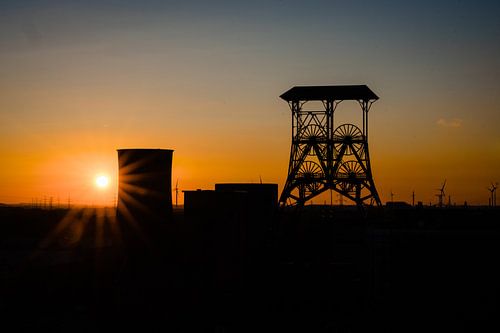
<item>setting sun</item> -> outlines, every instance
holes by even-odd
[[[101,175],[96,177],[95,182],[96,186],[100,188],[106,188],[108,186],[109,182],[109,178],[107,176]]]

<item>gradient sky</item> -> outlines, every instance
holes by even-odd
[[[117,185],[105,190],[95,188],[93,181],[98,173],[108,174],[116,185],[117,163],[116,148],[174,148],[173,182],[178,178],[181,189],[212,188],[216,182],[275,182],[282,187],[286,178],[291,140],[291,117],[287,104],[277,97],[295,85],[367,84],[381,98],[373,105],[370,115],[370,149],[373,172],[382,201],[389,200],[392,189],[396,200],[411,201],[411,192],[415,189],[417,200],[436,203],[437,189],[446,177],[448,192],[456,203],[487,204],[489,193],[486,188],[491,181],[500,181],[500,3],[495,1],[258,1],[45,1],[0,1],[0,203],[28,202],[45,196],[83,203],[112,202]],[[360,113],[347,103],[339,107],[340,120],[360,119]]]

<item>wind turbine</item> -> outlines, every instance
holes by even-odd
[[[496,204],[496,191],[498,186],[498,182],[494,184],[492,183],[491,185],[493,189],[493,205],[495,208]]]
[[[496,191],[498,186],[498,182],[494,184],[495,183],[491,182],[491,186],[487,188],[491,193],[491,197],[490,202],[491,207],[495,207],[496,205]]]
[[[174,188],[175,194],[175,206],[178,207],[178,194],[179,190],[178,185],[178,181],[179,181],[177,177],[176,183],[175,190]]]
[[[443,198],[445,197],[445,193],[444,189],[446,184],[446,179],[445,179],[441,188],[436,190],[440,191],[438,192],[440,193],[435,195],[438,197],[438,205],[441,209],[443,206]]]

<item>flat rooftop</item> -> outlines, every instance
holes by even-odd
[[[292,101],[335,100],[365,100],[363,101],[377,100],[378,96],[365,85],[333,85],[331,86],[296,86],[290,89],[281,95],[279,97],[288,102]]]

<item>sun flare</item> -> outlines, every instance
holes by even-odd
[[[109,179],[108,177],[103,175],[100,175],[95,178],[95,185],[99,188],[106,188],[109,184]]]

